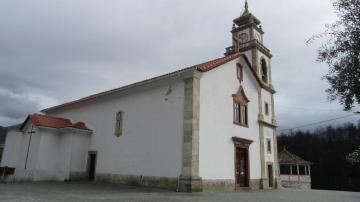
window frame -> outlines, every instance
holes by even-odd
[[[268,76],[269,72],[267,62],[263,57],[260,61],[261,71],[261,79],[264,83],[268,84],[269,80],[269,74]]]
[[[237,78],[241,83],[243,80],[243,68],[241,64],[239,63],[237,63],[236,68],[236,72]]]
[[[269,115],[269,110],[270,112],[269,107],[269,103],[267,102],[265,102],[265,107],[264,105],[265,111],[265,115]]]
[[[271,139],[268,138],[267,140],[267,144],[265,145],[267,145],[267,149],[266,149],[268,154],[272,154],[272,143]]]
[[[115,126],[115,130],[114,135],[117,137],[121,137],[123,134],[123,120],[124,112],[120,110],[116,113]]]
[[[240,88],[236,94],[233,94],[233,123],[240,126],[247,127],[248,129],[249,125],[249,112],[248,103],[250,102],[245,93],[242,87],[240,87]]]
[[[247,127],[248,127],[248,106],[240,103],[235,100],[234,99],[233,116],[233,123],[240,126]]]

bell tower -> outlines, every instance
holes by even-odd
[[[264,44],[264,32],[261,25],[261,21],[252,14],[249,10],[248,2],[245,0],[245,5],[243,13],[237,18],[233,20],[233,26],[231,31],[232,35],[232,46],[226,48],[225,56],[237,53],[241,53],[245,54],[250,61],[252,67],[257,73],[260,79],[264,85],[271,86],[271,73],[270,64],[272,56],[269,49],[266,48]]]
[[[281,182],[279,172],[277,156],[277,149],[276,136],[277,124],[275,116],[274,99],[274,95],[276,92],[273,87],[271,76],[271,61],[272,55],[269,49],[264,44],[264,32],[261,25],[261,21],[250,12],[247,0],[245,2],[244,10],[240,16],[233,20],[233,25],[231,30],[232,38],[232,46],[226,48],[225,56],[240,53],[246,56],[250,63],[250,67],[256,75],[261,87],[258,93],[258,115],[259,131],[260,153],[261,173],[260,188],[281,187]],[[269,152],[269,148],[273,148],[273,152]]]

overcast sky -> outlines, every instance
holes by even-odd
[[[92,94],[155,76],[222,56],[226,47],[231,44],[230,30],[232,25],[232,20],[240,15],[243,9],[244,0],[105,0],[0,0],[0,124],[5,126],[23,121],[26,114]],[[315,33],[319,33],[324,30],[324,25],[337,20],[329,0],[249,0],[250,11],[262,21],[265,37],[265,45],[273,52],[272,69],[274,87],[278,92],[276,96],[276,109],[279,123],[282,129],[304,124],[347,115],[337,103],[328,104],[325,91],[328,86],[321,78],[327,71],[326,65],[315,62],[318,44],[306,46],[305,41]]]

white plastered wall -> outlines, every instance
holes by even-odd
[[[234,144],[232,140],[233,136],[251,140],[254,142],[250,145],[249,151],[250,171],[250,179],[261,179],[260,154],[259,131],[258,117],[259,111],[258,95],[259,87],[249,68],[242,57],[240,59],[232,61],[203,74],[200,85],[200,139],[199,170],[200,176],[204,179],[234,179]],[[250,101],[248,104],[248,110],[249,128],[238,126],[233,123],[233,99],[232,95],[238,92],[240,85],[236,75],[236,65],[239,61],[243,68],[244,77],[242,85],[246,95]]]
[[[2,166],[15,167],[15,176],[14,176],[16,180],[30,180],[35,178],[36,174],[35,172],[37,168],[38,160],[38,154],[41,136],[41,135],[38,129],[33,127],[29,122],[24,127],[23,133],[17,128],[13,128],[8,131],[6,140],[5,145],[3,158],[2,163],[1,161]],[[30,134],[29,131],[33,131],[35,133]],[[31,141],[29,140],[31,135]],[[30,146],[28,145],[30,141]]]
[[[87,154],[89,143],[89,134],[72,129],[64,129],[62,130],[46,128],[33,127],[29,121],[21,132],[19,129],[10,129],[7,135],[3,158],[1,166],[15,167],[15,171],[14,180],[31,180],[35,181],[50,180],[63,181],[68,180],[70,176],[70,172],[86,172],[86,160],[83,160]],[[78,142],[72,145],[71,141]],[[78,162],[71,164],[71,161]],[[34,133],[29,133],[31,131]]]
[[[74,106],[48,113],[50,115],[84,121],[94,132],[90,141],[90,151],[97,151],[97,158],[96,173],[101,174],[137,175],[161,177],[177,177],[181,174],[182,160],[184,88],[183,79],[180,78],[169,81],[154,82],[146,86],[136,87],[131,91],[124,93],[118,93],[98,98],[95,100],[75,105]],[[123,113],[123,131],[122,136],[118,137],[114,136],[116,113],[121,110]]]

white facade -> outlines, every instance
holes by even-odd
[[[244,60],[241,58],[232,61],[203,75],[201,79],[200,116],[200,176],[204,179],[234,179],[235,168],[234,161],[234,144],[232,140],[234,136],[254,141],[249,148],[250,168],[250,179],[261,179],[260,162],[260,149],[258,115],[259,111],[258,92],[260,91],[260,87],[257,83]],[[240,83],[236,76],[236,68],[238,62],[243,66],[244,78],[242,85],[246,94],[250,101],[248,105],[249,115],[249,128],[238,126],[233,123],[233,100],[232,95],[237,93],[240,87]]]
[[[66,117],[75,120],[81,120],[85,122],[94,130],[94,134],[91,136],[90,151],[98,151],[96,172],[100,174],[138,175],[160,177],[179,177],[181,170],[183,124],[182,126],[183,114],[184,85],[182,81],[176,80],[169,81],[157,83],[152,86],[140,87],[142,90],[133,89],[135,92],[122,93],[111,95],[89,102],[84,105],[70,108],[49,113],[49,115],[61,117]],[[123,111],[123,135],[119,137],[115,137],[115,119],[117,111]]]

